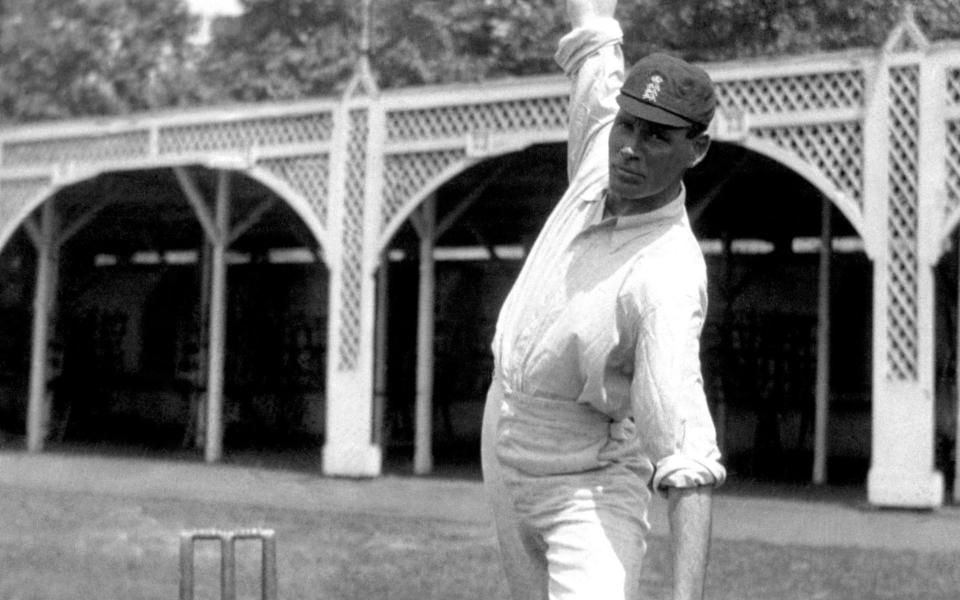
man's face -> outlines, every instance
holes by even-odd
[[[670,201],[679,191],[679,185],[686,170],[692,166],[705,154],[710,139],[705,135],[688,138],[689,129],[685,127],[674,127],[645,120],[620,110],[615,118],[609,139],[609,189],[611,194],[623,200],[640,200],[658,205],[662,201]]]

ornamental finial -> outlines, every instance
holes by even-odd
[[[359,46],[359,53],[352,77],[348,83],[344,94],[347,98],[359,96],[376,94],[378,89],[372,69],[370,58],[371,52],[372,8],[372,0],[363,0],[361,7],[361,34]]]

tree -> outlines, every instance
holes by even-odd
[[[222,17],[215,23],[210,43],[202,47],[189,42],[199,25],[181,0],[0,0],[0,119],[22,121],[71,116],[113,114],[172,106],[328,96],[339,92],[350,77],[361,51],[362,3],[357,0],[240,0],[245,11],[238,17]],[[804,53],[881,44],[899,18],[904,2],[916,3],[918,22],[931,38],[960,37],[960,5],[954,0],[620,0],[618,15],[625,28],[625,55],[630,62],[657,48],[695,60],[723,60],[757,56]],[[370,58],[380,87],[387,88],[558,72],[553,60],[556,40],[566,29],[563,16],[565,0],[374,0]]]
[[[900,16],[905,1],[917,2],[917,19],[932,38],[960,37],[960,11],[953,0],[621,0],[618,15],[626,30],[625,54],[630,62],[655,49],[666,50],[693,60],[720,60],[767,55],[795,54],[881,44]],[[557,72],[553,57],[556,39],[564,32],[564,0],[373,0],[374,16],[370,57],[381,88],[438,83],[476,81],[488,78]],[[243,0],[246,13],[220,25],[204,66],[208,80],[217,82],[225,99],[260,100],[336,94],[350,76],[360,51],[361,3],[354,0]]]
[[[769,55],[797,54],[860,47],[876,47],[882,44],[903,13],[903,6],[908,2],[916,6],[916,19],[930,39],[960,37],[960,6],[951,0],[635,0],[624,11],[626,55],[634,59],[654,49],[671,51],[691,60],[724,60]]]
[[[561,14],[550,0],[418,0],[374,0],[370,56],[382,87],[478,80],[494,76],[540,73],[551,70],[555,37],[547,32],[561,26]],[[218,82],[226,98],[249,100],[307,97],[335,93],[348,79],[359,56],[362,24],[361,3],[354,0],[242,0],[245,13],[236,18],[220,19],[214,30],[210,51],[203,64],[207,79]]]
[[[5,121],[29,121],[81,115],[117,114],[196,102],[203,98],[191,66],[195,49],[187,41],[198,25],[181,0],[5,0],[0,9],[0,117]]]
[[[372,58],[384,87],[458,81],[476,81],[497,77],[548,73],[557,71],[553,56],[557,39],[565,29],[563,21],[563,3],[546,0],[488,0],[483,3],[469,0],[430,0],[414,3],[395,0],[379,2],[378,6]]]
[[[212,82],[221,100],[255,101],[328,95],[348,77],[356,60],[360,27],[359,2],[344,0],[240,0],[245,11],[239,17],[222,17],[214,23],[211,41],[201,67],[205,80]]]

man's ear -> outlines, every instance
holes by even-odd
[[[702,161],[706,155],[710,145],[711,139],[708,133],[702,133],[691,140],[692,148],[692,155],[689,167],[690,168],[694,167]]]

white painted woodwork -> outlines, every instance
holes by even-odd
[[[433,471],[432,441],[433,437],[433,400],[435,307],[436,292],[434,251],[436,227],[436,214],[435,197],[431,196],[423,204],[419,213],[420,226],[417,230],[420,237],[416,359],[416,371],[414,469],[414,474],[427,474]]]
[[[59,266],[57,232],[58,227],[56,211],[52,199],[43,204],[40,212],[39,243],[36,247],[37,255],[36,280],[34,293],[31,344],[31,353],[27,417],[27,448],[29,452],[39,452],[43,450],[48,432],[50,408],[47,388],[49,376],[49,341],[57,291],[57,273]]]
[[[224,423],[224,389],[227,313],[227,267],[226,254],[228,247],[230,216],[230,172],[219,170],[218,175],[214,217],[216,238],[212,242],[208,364],[206,410],[206,430],[204,456],[206,462],[219,462],[223,455]]]

